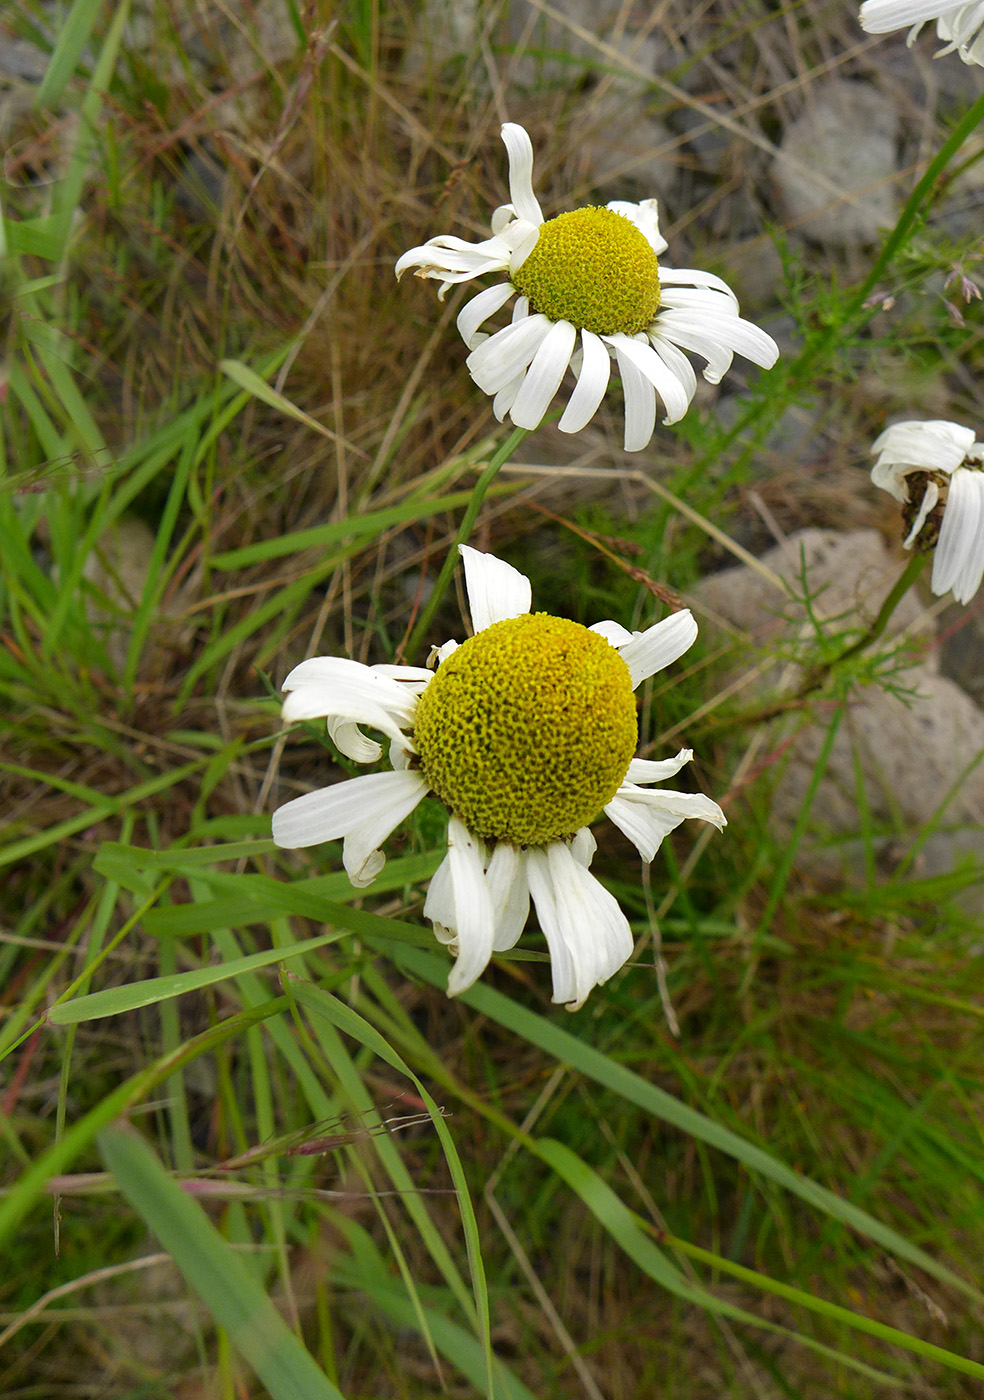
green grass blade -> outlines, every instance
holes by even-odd
[[[751,1171],[758,1172],[824,1214],[848,1226],[978,1302],[984,1302],[984,1294],[894,1230],[860,1208],[783,1163],[766,1150],[746,1140],[652,1084],[578,1038],[480,982],[460,998],[475,1009],[571,1067],[649,1113],[734,1158]],[[434,986],[446,987],[448,965],[427,952],[403,945],[392,945],[390,955]]]
[[[334,1386],[288,1326],[250,1273],[211,1223],[202,1208],[181,1189],[136,1131],[112,1128],[100,1133],[98,1141],[105,1162],[127,1199],[178,1266],[182,1274],[259,1377],[273,1400],[342,1400],[341,1392]]]

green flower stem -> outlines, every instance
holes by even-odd
[[[845,661],[869,647],[882,636],[895,609],[918,577],[924,567],[929,555],[923,552],[918,552],[913,554],[899,578],[885,599],[877,615],[865,633],[854,643],[826,666],[825,670],[830,671],[839,666]]]
[[[717,456],[752,428],[752,437],[746,443],[741,459],[746,460],[765,437],[773,423],[801,385],[813,376],[815,366],[826,361],[829,353],[844,341],[849,326],[865,312],[864,321],[874,315],[876,308],[865,308],[866,301],[901,249],[923,206],[934,193],[945,169],[984,117],[984,96],[983,92],[956,125],[913,189],[895,225],[861,285],[848,300],[842,314],[832,321],[785,371],[785,383],[779,381],[771,397],[756,399],[714,446],[713,457]],[[695,463],[694,475],[705,469],[709,457]],[[764,411],[769,404],[774,409],[771,413]]]
[[[401,651],[403,658],[413,658],[427,636],[437,609],[451,581],[459,557],[458,546],[468,540],[488,490],[501,468],[528,433],[525,428],[516,428],[494,453],[477,481],[452,545],[448,552],[435,585]]]
[[[799,688],[793,695],[757,711],[743,713],[728,721],[728,727],[745,726],[764,722],[801,705],[804,700],[822,687],[828,678],[842,667],[844,663],[867,649],[882,636],[897,606],[919,576],[929,556],[925,553],[916,553],[911,558],[883,602],[875,618],[860,638],[831,660],[813,668],[807,674]]]

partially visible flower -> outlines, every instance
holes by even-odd
[[[470,352],[466,363],[475,383],[493,397],[493,411],[500,421],[508,414],[517,426],[533,429],[542,421],[570,366],[577,381],[558,424],[561,431],[576,434],[593,418],[606,392],[613,358],[621,376],[625,405],[624,446],[631,451],[646,448],[655,428],[657,395],[665,407],[665,424],[683,418],[696,392],[696,377],[685,351],[705,359],[704,378],[718,384],[738,353],[767,369],[775,363],[779,348],[768,334],[739,316],[738,301],[723,279],[702,271],[668,268],[657,261],[668,245],[659,232],[656,199],[582,208],[545,221],[532,187],[533,148],[526,130],[509,122],[501,128],[509,159],[510,203],[493,211],[491,238],[477,244],[444,234],[406,252],[395,265],[398,278],[412,267],[417,276],[438,280],[441,299],[452,285],[489,273],[505,273],[508,279],[478,293],[459,313],[456,324]],[[490,335],[479,329],[515,296],[511,324]]]
[[[951,590],[957,602],[968,603],[981,586],[984,565],[984,443],[976,441],[972,430],[946,420],[900,422],[886,429],[873,444],[872,451],[879,454],[872,471],[872,481],[903,503],[907,531],[904,548],[935,549],[931,582],[932,591],[939,596]]]
[[[956,51],[965,63],[984,65],[984,36],[979,32],[984,26],[984,2],[955,4],[942,0],[866,0],[861,4],[859,17],[862,28],[870,33],[884,33],[911,26],[906,43],[911,46],[925,23],[935,21],[938,38],[945,43],[934,57],[939,57]]]
[[[389,737],[392,769],[350,779],[292,800],[273,813],[273,838],[280,847],[304,847],[343,837],[343,864],[354,886],[369,886],[385,864],[380,845],[432,790],[450,811],[447,854],[431,882],[424,908],[438,938],[457,955],[447,983],[450,996],[464,991],[482,974],[493,952],[511,949],[524,929],[532,897],[551,956],[554,1001],[576,1009],[631,956],[634,936],[615,898],[588,871],[596,845],[587,825],[603,810],[650,862],[667,834],[690,816],[724,827],[725,815],[708,797],[649,786],[675,775],[693,756],[688,748],[661,762],[633,757],[638,732],[633,691],[645,679],[677,660],[696,639],[697,628],[690,611],[680,611],[640,633],[608,621],[589,627],[531,611],[529,579],[493,556],[461,545],[474,636],[460,645],[451,641],[436,650],[436,671],[404,666],[369,666],[335,657],[310,658],[287,675],[284,719],[327,718],[329,734],[340,751],[361,764],[378,761],[382,747],[359,729],[362,724]]]

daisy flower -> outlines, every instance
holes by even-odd
[[[984,443],[975,441],[973,430],[948,421],[907,421],[890,426],[876,440],[871,451],[879,454],[872,471],[872,481],[904,504],[903,514],[908,531],[903,547],[935,550],[931,580],[932,591],[939,596],[951,590],[956,601],[967,604],[981,585],[984,561]]]
[[[885,33],[911,25],[906,43],[911,46],[925,23],[935,21],[938,38],[944,41],[944,47],[934,56],[939,57],[956,51],[965,63],[984,65],[984,37],[979,32],[984,24],[984,4],[979,0],[974,3],[952,4],[942,0],[863,0],[859,16],[861,27],[870,33]]]
[[[688,748],[663,761],[636,758],[637,727],[634,691],[641,682],[678,659],[694,642],[698,627],[687,610],[634,634],[610,620],[589,627],[531,610],[531,585],[524,575],[492,555],[461,545],[474,636],[460,644],[450,641],[434,651],[435,670],[320,657],[301,662],[286,678],[285,720],[327,718],[328,733],[341,752],[361,764],[379,761],[382,746],[362,732],[361,724],[389,738],[392,769],[355,777],[288,802],[273,815],[273,840],[282,847],[303,847],[343,838],[343,865],[355,887],[369,886],[385,864],[380,845],[430,791],[449,809],[447,854],[431,881],[423,912],[456,957],[448,979],[449,996],[465,991],[482,974],[492,954],[513,948],[525,927],[531,898],[550,951],[554,1001],[576,1009],[629,959],[634,941],[626,915],[589,869],[596,844],[587,826],[603,809],[649,863],[666,835],[690,816],[724,827],[724,813],[709,797],[650,786],[675,775],[693,756]]]
[[[421,277],[439,280],[442,299],[451,286],[490,273],[505,273],[506,279],[480,292],[459,313],[456,324],[470,352],[466,362],[474,382],[493,398],[493,409],[500,422],[507,414],[516,426],[531,429],[540,424],[570,367],[577,378],[558,425],[562,432],[577,433],[592,419],[606,393],[613,359],[621,377],[625,406],[624,447],[631,452],[647,447],[655,428],[657,395],[665,409],[664,424],[684,417],[696,391],[696,376],[685,351],[705,360],[704,379],[718,384],[738,353],[766,369],[776,362],[779,348],[768,334],[739,316],[737,298],[722,279],[702,271],[668,268],[657,261],[668,245],[659,232],[656,200],[577,209],[545,221],[532,187],[533,149],[526,130],[511,122],[501,128],[509,159],[510,203],[493,211],[491,238],[474,244],[445,234],[407,252],[396,263],[397,278],[411,268]],[[480,328],[515,297],[510,325],[488,335]]]

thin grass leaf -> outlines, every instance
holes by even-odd
[[[574,1036],[489,987],[478,982],[459,999],[572,1068],[690,1136],[725,1153],[817,1209],[919,1267],[979,1303],[984,1303],[982,1292],[875,1217],[783,1163],[778,1158],[692,1108]],[[402,945],[393,945],[390,956],[438,988],[446,988],[448,965],[427,952]]]
[[[211,1223],[202,1208],[179,1187],[144,1141],[133,1130],[106,1129],[97,1138],[104,1160],[127,1199],[172,1258],[188,1282],[269,1391],[272,1400],[343,1400],[341,1392],[334,1386],[286,1323],[248,1270]]]

